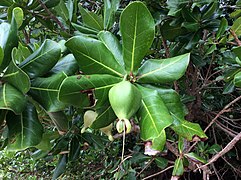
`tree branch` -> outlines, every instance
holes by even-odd
[[[236,33],[231,29],[230,30],[231,35],[235,38],[234,39],[238,45],[239,46],[241,46],[241,42],[238,37]]]

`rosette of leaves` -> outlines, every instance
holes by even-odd
[[[116,36],[107,31],[100,31],[96,38],[85,35],[74,36],[67,41],[65,45],[73,54],[78,63],[80,69],[83,74],[66,77],[60,88],[59,95],[59,100],[64,103],[74,106],[78,108],[87,107],[96,111],[98,115],[91,127],[97,129],[104,127],[115,121],[116,117],[110,105],[108,98],[108,91],[116,84],[120,82],[127,76],[127,79],[136,86],[142,95],[142,99],[140,107],[138,111],[135,115],[139,121],[141,137],[143,141],[148,141],[152,143],[152,149],[160,151],[163,150],[166,140],[166,134],[165,129],[169,127],[173,129],[178,135],[192,141],[194,137],[206,138],[206,136],[198,124],[189,122],[184,119],[185,113],[179,96],[176,91],[170,88],[162,88],[166,85],[171,84],[183,76],[189,63],[190,55],[189,53],[166,59],[144,59],[152,44],[155,34],[155,24],[152,16],[146,6],[141,2],[136,1],[128,5],[121,14],[120,19],[120,24],[121,44]]]
[[[18,30],[22,23],[24,15],[22,9],[17,7],[12,10],[12,16],[11,23],[5,22],[0,24],[0,99],[0,123],[5,127],[7,134],[4,145],[7,145],[7,150],[21,150],[38,145],[42,140],[44,141],[43,135],[44,131],[42,124],[38,117],[40,110],[44,110],[48,114],[55,124],[60,132],[66,132],[68,129],[68,121],[62,111],[65,107],[65,105],[57,99],[57,97],[60,85],[68,74],[73,74],[77,69],[76,62],[73,55],[61,56],[61,47],[59,43],[46,39],[40,46],[35,45],[36,48],[31,48],[20,43],[18,36]]]

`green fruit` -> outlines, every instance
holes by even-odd
[[[114,139],[112,135],[112,131],[111,133],[113,125],[111,122],[111,124],[107,126],[100,129],[100,131],[107,135],[109,140],[112,141],[114,141]]]
[[[85,112],[84,115],[84,126],[81,130],[81,133],[84,133],[87,128],[90,127],[95,120],[98,115],[95,111],[89,110]]]
[[[128,81],[123,81],[115,85],[110,89],[109,94],[109,99],[111,106],[113,109],[116,115],[120,120],[123,119],[129,119],[136,113],[140,106],[142,97],[140,91],[132,84]]]

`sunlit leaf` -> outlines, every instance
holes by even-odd
[[[140,109],[139,109],[137,114],[140,120],[141,138],[145,141],[152,141],[152,148],[156,150],[162,150],[165,143],[165,128],[171,125],[173,120],[169,112],[162,99],[156,90],[154,90],[140,86],[137,87],[140,91],[142,95],[142,103]]]
[[[39,49],[38,49],[20,64],[19,67],[28,74],[30,78],[33,78],[44,75],[46,73],[54,67],[54,66],[58,61],[60,57],[61,53],[61,49],[59,45],[59,44],[54,41],[50,40],[45,40],[44,42]]]
[[[0,109],[7,109],[12,111],[16,114],[20,114],[25,108],[26,103],[27,101],[25,96],[19,91],[15,88],[9,84],[6,83],[2,85],[0,83]]]
[[[183,175],[184,171],[183,159],[181,158],[179,158],[175,160],[174,168],[172,174],[174,176],[179,176]]]
[[[80,70],[84,72],[86,74],[110,74],[119,76],[123,76],[125,73],[124,69],[118,62],[114,57],[113,55],[101,41],[85,36],[76,36],[66,41],[66,46],[71,50],[77,61],[80,67]]]
[[[138,82],[143,83],[163,83],[172,82],[178,79],[183,76],[189,63],[190,56],[189,52],[188,54],[185,54],[178,56],[166,59],[159,59],[161,60],[153,59],[149,60],[145,61],[145,62],[138,71],[137,78],[138,78]]]
[[[128,5],[124,10],[121,15],[120,20],[120,31],[122,36],[123,46],[123,53],[125,64],[126,70],[129,72],[136,73],[143,59],[150,47],[154,38],[155,28],[154,20],[152,16],[146,6],[141,2],[133,2]]]
[[[59,98],[62,102],[73,105],[77,107],[90,106],[89,98],[88,97],[88,93],[92,93],[93,92],[95,97],[93,97],[97,100],[97,104],[105,104],[108,99],[108,92],[111,87],[122,80],[121,78],[116,77],[109,75],[101,75],[95,74],[97,75],[78,75],[69,77],[64,80],[61,86],[59,94]]]
[[[62,110],[65,108],[65,104],[64,104],[58,100],[58,95],[60,86],[62,83],[62,82],[66,77],[67,76],[63,73],[59,73],[50,77],[44,78],[37,78],[32,81],[30,89],[30,92],[29,92],[33,99],[40,103],[41,106],[48,112],[54,112]]]

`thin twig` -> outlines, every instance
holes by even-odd
[[[241,46],[241,42],[238,37],[236,33],[235,34],[235,30],[234,32],[231,28],[230,31],[231,35],[235,38],[234,39],[238,45],[239,46]]]
[[[63,31],[67,31],[66,30],[64,26],[58,19],[46,6],[42,1],[43,0],[38,0],[38,1],[42,7],[42,9],[43,7],[48,14],[49,14],[50,18],[54,20],[60,27]]]
[[[210,159],[207,164],[204,165],[196,169],[195,171],[198,169],[205,167],[213,163],[218,159],[231,150],[240,139],[241,141],[241,131],[238,135],[233,138],[231,142],[227,144],[225,148]]]
[[[147,177],[143,178],[143,180],[146,180],[161,174],[170,169],[174,167],[175,166],[170,166],[165,169],[161,171],[151,175]]]
[[[150,165],[154,160],[155,158],[153,156],[152,158],[142,170],[138,173],[136,177],[140,176],[143,171],[150,166]]]
[[[241,96],[238,97],[225,106],[212,120],[209,124],[205,129],[204,132],[206,132],[213,124],[219,117],[221,115],[226,112],[229,112],[230,111],[229,107],[233,105],[235,103],[241,99]],[[189,152],[191,151],[193,147],[195,147],[198,142],[197,141],[189,148],[188,152]]]

